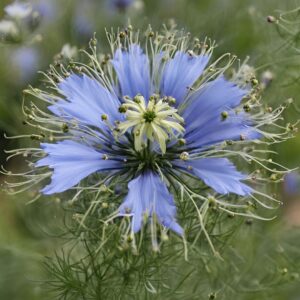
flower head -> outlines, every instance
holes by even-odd
[[[5,14],[4,18],[1,22],[0,28],[0,33],[3,34],[4,41],[9,42],[18,43],[22,43],[26,40],[28,45],[36,42],[42,38],[38,35],[32,36],[32,34],[41,24],[42,11],[40,9],[35,0],[32,2],[25,1],[23,2],[16,1],[8,5],[4,8]],[[42,4],[43,1],[39,3]]]
[[[18,2],[14,2],[11,4],[6,6],[4,10],[7,15],[13,18],[20,19],[22,19],[28,17],[32,12],[32,8],[30,4],[28,3]]]
[[[75,57],[76,57],[77,53],[77,47],[73,46],[70,45],[70,44],[66,44],[62,47],[60,55],[65,58],[69,59],[69,60]]]
[[[15,68],[17,73],[19,74],[19,78],[22,83],[27,82],[29,81],[38,70],[39,60],[39,53],[37,49],[32,47],[26,47],[24,46],[13,50],[10,57],[11,63]]]
[[[61,66],[60,73],[54,66],[46,76],[55,93],[31,89],[24,91],[48,103],[48,112],[35,109],[27,115],[27,125],[37,120],[39,129],[41,123],[45,123],[43,134],[35,136],[37,140],[43,140],[40,150],[32,150],[38,159],[34,165],[33,172],[38,172],[37,183],[51,176],[51,182],[41,190],[43,194],[61,193],[70,189],[97,190],[102,183],[109,184],[118,180],[128,185],[127,195],[120,194],[122,203],[116,213],[115,218],[122,216],[132,217],[131,232],[138,232],[144,224],[150,222],[152,235],[156,236],[156,223],[164,230],[170,229],[181,235],[185,233],[175,216],[179,194],[183,202],[186,196],[200,215],[204,214],[213,196],[218,208],[228,213],[232,207],[238,215],[238,209],[247,209],[247,205],[226,202],[225,196],[229,194],[251,198],[266,207],[254,194],[263,195],[256,191],[250,179],[257,175],[240,173],[232,161],[239,157],[248,162],[259,162],[260,169],[264,164],[260,158],[243,149],[253,141],[257,143],[264,137],[268,140],[284,139],[286,134],[263,131],[262,126],[271,126],[279,117],[282,110],[265,111],[260,104],[255,86],[249,87],[248,81],[244,83],[239,74],[231,80],[226,79],[226,70],[233,64],[234,58],[226,55],[222,59],[228,58],[228,63],[219,65],[220,59],[209,65],[213,49],[204,42],[191,43],[187,35],[170,32],[155,36],[152,31],[148,32],[147,47],[143,49],[136,34],[128,30],[109,37],[113,55],[104,55],[100,63],[95,49],[96,39],[91,39],[90,65],[72,63],[69,67],[70,71]],[[203,220],[199,220],[204,231]],[[203,203],[200,212],[199,201]],[[269,200],[274,199],[266,195]]]

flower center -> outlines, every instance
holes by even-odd
[[[149,143],[146,141],[157,141],[163,154],[166,152],[166,141],[172,138],[178,139],[180,134],[184,132],[182,124],[185,120],[177,114],[177,109],[170,105],[175,103],[175,99],[171,97],[165,97],[161,99],[158,95],[152,95],[146,104],[146,102],[143,96],[137,95],[132,99],[128,97],[124,98],[125,103],[119,108],[119,112],[126,114],[126,121],[119,123],[118,128],[121,135],[131,129],[134,136],[135,149],[140,152]]]
[[[144,113],[143,117],[145,120],[145,122],[150,123],[156,118],[156,115],[154,111],[148,110]]]

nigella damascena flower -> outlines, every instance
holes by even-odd
[[[170,229],[180,235],[184,235],[184,224],[177,220],[176,211],[179,202],[186,201],[192,204],[204,230],[203,219],[208,206],[213,201],[217,208],[226,212],[255,217],[247,204],[227,201],[226,195],[237,195],[239,199],[250,198],[265,207],[270,207],[257,197],[275,200],[270,196],[264,195],[255,188],[255,180],[262,182],[262,172],[256,173],[255,168],[248,174],[239,170],[233,162],[241,158],[248,164],[258,163],[260,171],[264,166],[268,172],[272,169],[266,165],[266,160],[257,154],[249,143],[263,144],[263,137],[267,143],[286,139],[285,127],[275,126],[284,130],[280,133],[263,130],[264,126],[271,126],[279,118],[283,108],[273,110],[260,107],[256,78],[251,78],[252,88],[247,78],[244,83],[239,72],[232,79],[226,79],[226,72],[236,58],[226,55],[211,63],[213,47],[204,42],[191,42],[189,36],[166,31],[162,34],[156,34],[148,30],[144,49],[138,37],[131,27],[117,35],[108,35],[113,54],[99,56],[96,52],[96,39],[91,40],[91,53],[86,53],[90,60],[88,65],[72,62],[67,69],[63,65],[53,66],[46,75],[52,90],[48,92],[33,88],[24,92],[47,102],[48,106],[46,113],[35,105],[25,111],[28,124],[38,128],[39,134],[30,136],[36,140],[43,140],[39,147],[26,150],[26,156],[30,153],[38,160],[31,165],[32,170],[24,176],[37,183],[51,177],[51,182],[42,189],[42,193],[48,195],[77,189],[76,197],[83,191],[98,191],[100,186],[121,182],[127,184],[127,190],[120,193],[120,205],[113,218],[127,217],[131,219],[130,231],[135,234],[147,223],[151,223],[151,232],[156,236],[158,223],[162,230]],[[281,172],[277,164],[274,170],[278,179]]]

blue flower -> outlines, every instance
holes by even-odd
[[[182,236],[185,232],[176,219],[176,203],[173,195],[177,186],[190,194],[189,178],[197,182],[197,189],[205,186],[209,188],[207,195],[226,195],[230,193],[242,196],[250,196],[255,190],[244,182],[250,177],[240,172],[229,159],[238,153],[233,150],[225,150],[224,145],[230,147],[231,143],[241,144],[262,138],[263,134],[260,128],[264,121],[251,115],[248,108],[243,109],[244,100],[252,91],[246,83],[245,88],[226,79],[222,70],[215,71],[207,67],[211,58],[211,50],[202,50],[197,54],[184,48],[186,41],[166,47],[164,43],[153,52],[143,50],[139,44],[128,39],[123,45],[118,39],[111,59],[106,62],[103,71],[98,63],[94,69],[80,65],[80,74],[71,73],[63,77],[59,76],[52,82],[57,94],[35,94],[52,105],[47,107],[52,113],[50,124],[60,123],[67,128],[66,134],[59,135],[58,142],[41,143],[42,152],[47,155],[34,164],[38,169],[48,167],[53,170],[50,183],[41,191],[45,194],[51,194],[63,192],[72,188],[81,189],[80,185],[97,186],[99,181],[109,183],[112,178],[120,178],[128,183],[128,193],[118,210],[118,216],[132,216],[132,233],[138,232],[145,223],[159,223],[164,228],[170,229]],[[197,196],[205,198],[205,193]]]
[[[48,22],[53,21],[56,17],[58,12],[57,3],[54,1],[56,0],[37,0],[33,5],[33,9],[39,13],[43,20],[44,21]]]
[[[81,43],[85,43],[90,40],[95,30],[95,18],[98,18],[93,14],[96,12],[100,9],[99,7],[99,3],[96,2],[98,1],[89,0],[85,0],[87,1],[76,1],[76,4],[74,5],[73,18],[73,26],[75,31],[78,36]]]
[[[19,75],[19,79],[21,83],[28,83],[29,81],[34,75],[38,70],[39,65],[40,55],[37,49],[33,47],[23,46],[12,51],[10,56],[11,64],[15,67],[16,71]]]

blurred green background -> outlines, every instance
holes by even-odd
[[[215,51],[214,56],[228,52],[236,54],[242,61],[250,55],[249,64],[256,67],[257,77],[261,78],[266,71],[272,74],[272,81],[264,93],[264,101],[272,106],[278,105],[289,98],[294,98],[294,104],[284,113],[285,121],[293,122],[300,117],[297,102],[300,108],[299,92],[300,88],[300,15],[297,11],[284,17],[289,23],[283,23],[286,29],[266,21],[268,15],[273,15],[277,18],[281,12],[293,10],[299,5],[299,1],[265,0],[158,0],[136,1],[125,10],[120,11],[114,8],[111,1],[89,0],[79,1],[63,0],[38,0],[30,2],[40,11],[41,16],[35,30],[29,33],[20,41],[12,43],[0,42],[0,133],[1,163],[7,168],[13,169],[21,167],[18,160],[8,166],[3,149],[16,148],[21,141],[3,139],[4,132],[10,136],[24,132],[21,113],[22,91],[27,85],[39,85],[40,76],[36,71],[45,70],[66,43],[79,48],[85,46],[95,31],[101,47],[106,48],[104,29],[126,25],[129,19],[133,26],[143,28],[150,24],[156,31],[164,24],[176,23],[178,27],[191,32],[193,36],[203,39],[207,36],[216,41],[218,46]],[[43,258],[54,253],[64,241],[59,236],[63,231],[62,214],[58,201],[42,199],[33,204],[27,205],[28,199],[22,194],[10,197],[2,193],[0,197],[0,299],[23,300],[46,299],[52,296],[43,283],[47,278],[43,265]],[[250,246],[236,239],[235,244],[236,250],[252,258],[251,263],[260,262],[255,268],[249,268],[248,272],[254,277],[260,273],[260,268],[264,268],[264,256],[269,250],[270,245],[285,247],[287,258],[281,263],[282,255],[271,251],[272,259],[276,259],[284,274],[286,263],[293,266],[294,281],[281,286],[276,284],[269,291],[241,292],[238,299],[300,300],[300,284],[296,275],[300,267],[299,247],[300,241],[300,233],[297,227],[300,223],[300,188],[298,175],[296,172],[293,179],[281,186],[281,195],[285,205],[278,219],[267,224],[258,221],[253,228],[247,232],[250,240]],[[278,151],[277,161],[291,168],[298,167],[300,162],[300,134],[283,144],[273,146],[273,150]],[[2,0],[0,4],[0,17],[5,18],[4,7],[11,2]],[[217,299],[224,299],[219,294]],[[31,49],[28,53],[23,49]]]

